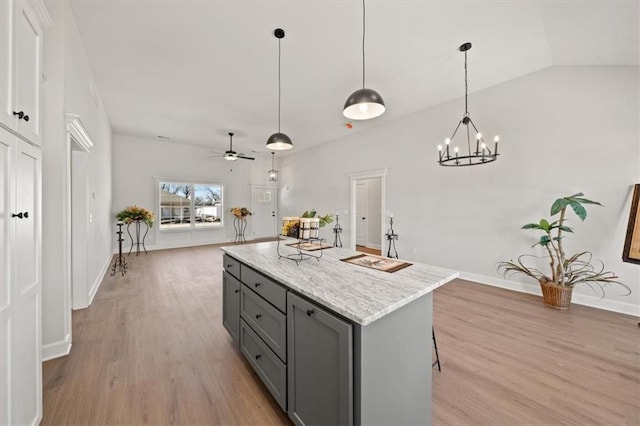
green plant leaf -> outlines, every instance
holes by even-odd
[[[551,227],[549,223],[546,219],[541,219],[540,221],[540,225],[541,229],[542,229],[547,232],[550,231]]]
[[[592,204],[602,206],[602,204],[596,201],[590,200],[583,198],[575,198],[575,201],[577,201],[583,204]]]
[[[568,227],[563,225],[558,228],[565,232],[573,233],[573,232],[572,228]]]
[[[565,208],[569,204],[569,200],[566,198],[558,198],[552,205],[550,211],[550,213],[552,216],[557,214]]]
[[[521,229],[542,229],[540,225],[536,223],[530,223],[522,226]]]
[[[581,203],[574,200],[570,200],[569,204],[577,216],[583,221],[584,221],[587,215],[587,210],[580,204]]]
[[[541,236],[539,241],[531,247],[535,247],[536,245],[540,245],[544,247],[546,247],[551,241],[551,240],[548,235],[545,235]]]

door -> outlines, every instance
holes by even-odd
[[[357,182],[356,185],[356,245],[366,245],[367,239],[367,186],[366,182]]]
[[[250,218],[250,222],[252,227],[252,234],[253,238],[275,237],[279,233],[277,227],[277,189],[272,187],[252,185],[252,206],[251,210],[253,214]]]
[[[0,185],[3,191],[0,203],[0,215],[2,219],[2,230],[0,234],[0,243],[2,247],[2,273],[0,293],[0,424],[37,424],[42,416],[41,317],[41,251],[40,228],[41,172],[40,151],[27,143],[4,132],[0,132]]]

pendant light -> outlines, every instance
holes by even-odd
[[[274,162],[274,157],[275,153],[273,151],[271,152],[272,158],[272,169],[267,172],[268,176],[268,180],[274,182],[278,180],[278,178],[279,172],[275,169]]]
[[[281,100],[281,64],[280,66],[281,58],[281,40],[286,35],[283,29],[278,28],[274,30],[274,34],[278,41],[278,132],[273,134],[268,138],[266,147],[271,150],[287,150],[292,148],[293,144],[290,138],[285,134],[280,132]]]
[[[478,130],[472,120],[468,111],[468,93],[467,70],[467,51],[471,49],[472,43],[468,42],[463,44],[459,47],[459,51],[464,52],[465,60],[464,64],[465,74],[465,112],[455,129],[451,138],[445,139],[445,147],[438,145],[439,157],[438,163],[442,166],[468,166],[484,164],[495,161],[498,155],[498,147],[499,135],[494,136],[494,150],[492,151],[485,142],[484,138]],[[453,142],[457,132],[461,125],[466,126],[467,145],[467,149],[466,153],[461,153],[458,146],[453,147],[453,155],[451,155],[450,144]],[[469,124],[475,133],[475,151],[472,147]]]
[[[363,31],[362,42],[362,89],[357,90],[351,94],[345,103],[343,111],[343,115],[349,119],[358,120],[364,120],[377,117],[384,113],[385,109],[385,104],[380,94],[374,90],[365,87],[365,25],[366,21],[365,10],[365,0],[362,3],[363,15],[363,23],[362,27]]]

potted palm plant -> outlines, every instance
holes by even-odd
[[[573,229],[565,225],[568,206],[583,222],[588,214],[585,205],[603,205],[598,202],[583,198],[584,193],[578,193],[573,195],[559,198],[552,204],[550,211],[551,217],[559,215],[557,220],[542,219],[537,223],[527,223],[521,228],[542,231],[540,238],[532,247],[541,246],[546,252],[544,258],[548,259],[549,266],[548,273],[543,272],[531,264],[539,257],[532,255],[524,254],[519,256],[517,260],[503,261],[499,262],[498,269],[505,277],[515,273],[521,273],[536,279],[540,284],[545,304],[558,309],[566,309],[570,307],[573,287],[579,284],[587,285],[604,298],[605,287],[613,284],[621,286],[627,291],[626,295],[631,294],[631,289],[618,280],[618,276],[611,271],[605,270],[604,264],[598,260],[595,265],[590,251],[581,251],[569,256],[565,252],[563,243],[564,233],[573,233]]]

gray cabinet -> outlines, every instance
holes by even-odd
[[[288,408],[289,417],[298,425],[346,425],[353,424],[353,356],[352,325],[329,312],[289,292],[287,298]]]
[[[223,325],[235,341],[239,341],[240,317],[240,296],[241,282],[224,270],[223,275]]]

